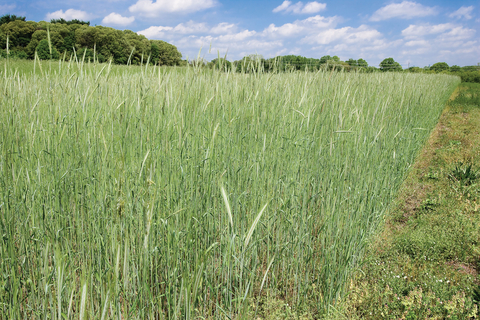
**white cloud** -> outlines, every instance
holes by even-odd
[[[7,13],[7,14],[12,10],[16,8],[16,5],[14,4],[6,4],[4,5],[0,5],[0,14]]]
[[[217,37],[212,39],[218,40],[218,41],[223,43],[228,42],[239,42],[244,41],[250,38],[256,34],[257,33],[255,31],[245,30],[242,31],[237,33],[231,34],[221,35]]]
[[[150,17],[156,17],[163,13],[189,13],[198,11],[210,8],[217,4],[216,0],[157,0],[154,2],[151,0],[138,0],[135,4],[129,7],[129,11],[133,13],[138,13],[145,16]]]
[[[50,21],[52,19],[60,19],[62,18],[66,20],[71,20],[75,19],[82,20],[88,20],[90,16],[87,12],[79,10],[72,9],[68,9],[64,13],[63,10],[59,10],[52,13],[47,13],[46,17],[46,21]]]
[[[456,26],[455,25],[450,23],[444,23],[446,24],[430,25],[429,24],[423,25],[410,25],[405,29],[401,31],[402,35],[406,38],[413,38],[422,37],[427,35],[438,34],[452,29]]]
[[[375,40],[383,38],[380,32],[365,25],[362,25],[357,28],[348,27],[344,27],[339,29],[330,29],[324,30],[312,35],[306,37],[302,39],[303,42],[311,44],[319,44],[324,45],[339,41],[343,43],[350,44],[366,43],[367,42],[371,43]]]
[[[316,29],[321,28],[327,28],[336,26],[336,24],[340,22],[341,20],[342,19],[336,16],[330,17],[324,17],[319,15],[315,15],[317,16],[310,17],[302,21],[308,26],[308,27]]]
[[[166,26],[152,26],[144,30],[136,32],[145,36],[150,39],[171,38],[180,35],[189,35],[205,33],[222,34],[233,34],[237,29],[236,25],[224,22],[217,25],[211,28],[205,23],[197,23],[191,20],[185,23],[181,23],[174,27]]]
[[[235,32],[237,30],[237,26],[235,24],[231,24],[224,22],[223,23],[219,23],[218,25],[211,28],[210,32],[214,34],[226,34]]]
[[[209,31],[209,29],[206,24],[207,23],[195,23],[194,21],[190,20],[189,22],[183,23],[178,24],[177,26],[173,28],[173,32],[180,34],[187,34],[204,33]]]
[[[286,38],[294,36],[301,34],[304,36],[308,34],[312,34],[320,30],[330,28],[334,28],[340,20],[338,17],[323,17],[318,15],[302,20],[297,20],[292,23],[287,23],[281,26],[275,26],[275,24],[270,24],[267,28],[263,30],[262,35],[263,36],[271,38]]]
[[[309,2],[304,5],[301,1],[294,4],[293,5],[291,1],[286,0],[279,6],[273,9],[274,13],[283,11],[286,12],[292,12],[296,14],[310,14],[317,13],[321,11],[326,9],[326,4],[317,2],[318,1]]]
[[[428,45],[428,42],[425,40],[413,40],[405,43],[405,46],[411,47],[426,46]]]
[[[297,24],[288,23],[278,27],[277,28],[274,24],[270,24],[263,32],[264,35],[269,36],[278,37],[276,36],[283,37],[290,37],[298,34],[304,30],[304,27],[300,26]]]
[[[148,38],[151,39],[156,39],[165,38],[167,35],[166,31],[167,32],[171,34],[173,32],[170,32],[174,29],[173,27],[165,26],[152,26],[144,30],[142,30],[136,33],[143,35]]]
[[[197,53],[200,48],[209,48],[211,44],[211,51],[215,57],[218,51],[222,55],[228,52],[234,52],[235,54],[234,59],[239,59],[244,56],[252,53],[269,54],[273,51],[277,52],[283,48],[283,41],[278,41],[264,40],[256,37],[258,34],[255,31],[245,30],[234,34],[218,36],[213,36],[209,35],[205,36],[195,36],[193,35],[180,38],[172,43],[180,48],[184,48],[184,51],[190,52],[189,58],[197,57]]]
[[[339,50],[338,55],[342,51],[348,51],[350,57],[356,57],[363,52],[374,52],[390,46],[379,31],[365,25],[355,28],[349,27],[335,28],[342,19],[336,16],[330,17],[324,17],[317,15],[278,26],[271,24],[261,32],[246,29],[238,30],[236,25],[224,22],[211,27],[203,23],[196,23],[192,21],[174,26],[153,26],[138,33],[152,39],[164,39],[177,46],[184,56],[196,57],[200,48],[210,48],[213,55],[217,55],[217,49],[222,55],[229,51],[231,59],[237,60],[247,54],[257,53],[270,57],[280,54],[294,54],[309,55],[315,57],[321,52],[320,56],[327,54],[325,48],[314,49],[310,46],[315,45],[327,46],[331,50]],[[369,58],[365,54],[362,58]]]
[[[402,35],[407,39],[422,39],[428,36],[437,35],[436,41],[445,41],[462,40],[469,39],[475,36],[476,30],[474,29],[469,29],[462,26],[457,25],[450,23],[444,23],[446,24],[430,25],[411,25],[402,31]]]
[[[453,28],[448,32],[442,34],[437,38],[440,40],[465,40],[474,37],[476,30],[472,29],[465,28],[461,26],[457,26]]]
[[[471,19],[472,19],[473,16],[471,14],[474,8],[475,7],[471,6],[468,7],[463,6],[456,11],[450,14],[449,17],[459,19],[463,17],[468,20]]]
[[[416,56],[428,54],[432,49],[431,50],[431,46],[425,45],[423,46],[418,46],[412,49],[402,50],[401,53],[402,56],[413,58]],[[432,65],[435,62],[431,62]]]
[[[302,9],[302,13],[310,14],[313,13],[317,13],[321,11],[326,9],[326,4],[324,3],[319,3],[315,1],[314,2],[310,2],[306,4],[304,8]]]
[[[109,25],[127,26],[128,25],[134,22],[135,18],[133,16],[131,17],[124,17],[119,14],[113,12],[108,15],[102,20],[102,24]]]
[[[422,25],[411,25],[402,31],[402,35],[407,41],[399,54],[414,61],[423,60],[426,65],[432,64],[439,61],[444,61],[450,64],[462,64],[462,60],[474,60],[480,50],[479,41],[475,39],[476,30],[467,28],[458,24],[448,23],[433,25],[428,24]]]
[[[395,3],[387,5],[379,9],[371,16],[370,21],[380,21],[395,18],[409,19],[417,17],[423,17],[437,14],[436,8],[432,7],[425,6],[415,2],[408,1],[404,1],[400,3]]]
[[[462,61],[475,61],[480,51],[475,28],[463,26],[458,23],[424,24],[412,24],[391,37],[382,34],[381,30],[365,24],[359,26],[345,25],[343,18],[335,16],[327,17],[316,15],[278,25],[271,23],[262,30],[251,30],[230,22],[224,22],[214,25],[201,22],[190,21],[170,26],[153,26],[139,32],[148,38],[165,40],[178,47],[185,57],[196,58],[200,48],[204,48],[199,56],[210,60],[217,57],[217,50],[222,57],[228,52],[227,60],[238,60],[246,55],[258,53],[266,58],[287,54],[297,54],[308,57],[320,58],[325,55],[338,55],[342,60],[363,58],[371,65],[377,65],[387,57],[392,57],[404,66],[413,65],[425,66],[442,60],[450,64],[462,64]],[[296,4],[287,1],[282,12]]]
[[[273,9],[273,11],[274,13],[282,11],[287,9],[291,4],[291,2],[286,0],[281,4],[281,5]]]

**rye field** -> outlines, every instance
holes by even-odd
[[[417,154],[436,123],[459,79],[453,76],[398,73],[297,72],[293,73],[227,73],[195,68],[122,67],[76,62],[9,62],[0,63],[0,319],[249,319],[265,317],[266,303],[280,303],[300,317],[315,319],[328,313],[345,293],[352,274],[358,269],[367,246],[384,221],[384,217]]]

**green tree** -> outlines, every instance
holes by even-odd
[[[7,14],[1,17],[0,18],[0,25],[7,24],[10,22],[17,20],[24,21],[26,20],[26,17],[24,17],[13,15]]]
[[[419,67],[411,67],[405,70],[409,71],[407,72],[415,73],[419,73],[424,72],[422,71],[424,70]]]
[[[479,71],[480,69],[480,67],[478,66],[465,66],[461,68],[463,72],[464,71]]]
[[[26,47],[30,41],[32,34],[36,31],[35,27],[31,24],[22,20],[15,20],[5,24],[1,25],[0,28],[4,34],[8,35],[11,48],[12,47]]]
[[[52,48],[52,52],[50,55],[50,50],[48,42],[48,40],[44,39],[39,42],[39,43],[36,49],[37,51],[38,58],[42,60],[56,59],[57,60],[59,59],[59,55],[57,50],[53,47]]]
[[[251,54],[247,56],[246,56],[240,60],[234,62],[236,69],[237,72],[243,72],[247,73],[254,72],[258,72],[265,69],[265,60],[262,55],[256,54]]]
[[[450,67],[450,71],[453,72],[459,72],[461,71],[461,67],[458,66],[458,65],[454,65]]]
[[[75,38],[74,33],[69,27],[69,25],[63,24],[49,24],[50,36],[52,43],[57,49],[60,53],[67,52],[73,52],[74,40]]]
[[[438,62],[434,64],[430,67],[430,70],[432,70],[436,72],[447,71],[449,70],[449,65],[445,62]]]
[[[350,66],[358,66],[358,64],[357,60],[355,60],[351,58],[345,62]]]
[[[45,30],[36,30],[33,34],[30,41],[25,50],[29,58],[33,59],[34,57],[35,52],[41,40],[47,39],[47,31]],[[48,46],[48,41],[47,44]]]
[[[380,70],[384,71],[402,71],[402,69],[401,65],[392,58],[385,58],[380,64]]]
[[[151,42],[150,58],[151,62],[155,65],[158,63],[160,55],[160,50],[157,44],[153,42]]]
[[[330,61],[334,59],[329,55],[324,55],[326,56],[322,56],[320,59],[320,64],[324,64],[328,62],[326,61]]]
[[[361,58],[357,60],[357,65],[360,67],[368,67],[368,65],[367,61]]]
[[[297,70],[301,71],[310,70],[318,70],[320,66],[320,59],[308,58],[302,56],[294,55],[285,55],[287,56],[282,56],[271,59],[266,60],[267,70],[273,69],[273,68],[277,62],[277,68],[283,71],[288,70]]]
[[[133,48],[133,53],[130,59],[132,64],[140,64],[142,60],[146,63],[147,58],[151,51],[151,44],[147,38],[132,31],[128,30],[123,30],[124,37],[128,44],[130,49],[129,57],[131,53]]]
[[[7,36],[0,28],[0,49],[4,49],[6,48]]]
[[[77,20],[54,19],[51,23],[43,21],[38,22],[30,21],[24,21],[14,16],[7,15],[3,20],[4,24],[0,25],[0,49],[6,48],[7,36],[9,40],[9,48],[11,52],[15,52],[16,56],[34,58],[35,52],[41,41],[47,39],[47,29],[49,29],[50,37],[50,43],[52,47],[52,57],[57,58],[58,53],[66,54],[69,59],[74,49],[79,57],[94,58],[102,62],[110,58],[116,64],[126,64],[130,56],[132,64],[141,64],[142,58],[145,63],[150,54],[152,62],[162,65],[176,65],[185,64],[181,59],[182,55],[175,46],[159,40],[150,41],[144,36],[128,30],[123,31],[101,26],[90,27],[88,22]],[[44,42],[39,48],[43,59],[50,58],[50,49],[47,56],[44,52]]]
[[[224,58],[216,58],[211,61],[211,66],[218,70],[225,71],[230,71],[232,68],[232,63]]]
[[[51,19],[50,23],[55,24],[63,24],[70,25],[74,24],[83,25],[90,25],[90,22],[88,21],[84,21],[76,19],[71,20],[67,21],[65,19],[61,18],[59,19]]]
[[[158,40],[150,40],[150,45],[155,44],[158,48],[159,51],[157,64],[162,65],[168,66],[181,65],[182,63],[182,54],[178,51],[177,47],[164,41]]]

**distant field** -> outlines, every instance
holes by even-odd
[[[317,319],[345,292],[347,282],[361,259],[370,238],[376,232],[411,163],[435,124],[459,79],[453,76],[389,73],[362,74],[329,72],[241,75],[186,68],[120,67],[107,65],[43,63],[40,73],[38,62],[0,62],[0,271],[0,318],[20,319],[73,317],[80,319],[132,318],[187,319],[199,317],[236,319],[268,316],[266,306],[272,301],[290,305],[294,314]]]
[[[78,61],[73,60],[64,62],[60,61],[48,61],[16,60],[0,59],[0,70],[4,72],[6,67],[9,71],[10,75],[13,76],[16,72],[20,75],[34,75],[32,74],[40,75],[70,72],[77,72],[81,69],[89,69],[100,71],[105,66],[110,69],[110,75],[118,75],[126,73],[136,73],[141,72],[142,67],[137,65],[131,65],[127,66],[104,63],[95,63],[88,61],[84,61],[83,64],[81,56]],[[171,70],[175,69],[180,73],[187,68],[177,67],[163,66],[159,69],[166,70]],[[147,68],[153,68],[151,65]]]

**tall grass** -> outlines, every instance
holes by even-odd
[[[360,260],[367,241],[381,223],[383,215],[422,143],[436,122],[447,98],[459,81],[456,77],[390,73],[384,74],[327,73],[247,74],[220,73],[191,68],[181,71],[151,67],[111,74],[109,66],[87,64],[73,68],[66,63],[53,71],[43,68],[43,75],[21,74],[8,67],[0,72],[1,109],[0,114],[0,312],[1,318],[91,319],[124,318],[190,319],[200,315],[207,318],[247,318],[257,296],[268,291],[294,306],[309,305],[318,317],[344,293],[345,285]]]

